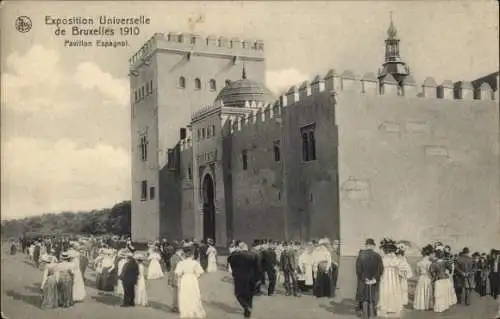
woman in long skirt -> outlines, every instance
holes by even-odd
[[[430,268],[432,263],[431,259],[433,254],[433,247],[429,245],[424,247],[422,251],[423,257],[417,264],[416,270],[418,278],[417,286],[416,287],[413,308],[417,310],[428,310],[432,309],[433,305],[433,293],[432,280],[430,274]]]
[[[207,273],[208,272],[215,272],[218,270],[217,267],[217,251],[215,247],[214,246],[214,242],[210,239],[208,239],[207,244],[208,242],[208,247],[206,253],[208,257]]]
[[[179,279],[178,286],[179,284],[179,306],[180,318],[205,318],[206,314],[201,299],[201,293],[199,287],[198,279],[204,272],[198,261],[194,260],[193,255],[193,251],[191,247],[187,247],[184,249],[185,259],[179,262],[176,267],[175,272],[176,275]]]
[[[381,247],[384,253],[382,260],[383,261],[384,271],[380,281],[379,291],[378,314],[381,317],[393,317],[397,318],[401,317],[402,311],[403,311],[404,301],[401,290],[400,278],[405,270],[405,266],[402,264],[400,259],[395,254],[397,247],[394,241],[388,239],[384,239],[381,244]]]
[[[58,284],[59,306],[66,308],[73,306],[74,302],[73,297],[73,279],[74,263],[70,262],[70,258],[67,252],[61,253],[61,263],[58,265],[57,270],[56,277]]]
[[[152,247],[150,251],[148,259],[149,259],[149,264],[147,274],[147,279],[150,280],[162,278],[164,275],[160,262],[161,260],[161,256],[158,250],[154,247]]]
[[[401,272],[399,277],[400,281],[400,286],[403,303],[403,305],[407,305],[409,303],[408,292],[408,279],[414,276],[411,267],[408,262],[406,256],[405,258],[406,244],[400,243],[396,252],[396,254],[400,260],[402,267]]]
[[[444,252],[438,248],[435,252],[436,256],[436,260],[432,263],[431,268],[431,272],[434,284],[434,312],[443,312],[450,308],[449,291],[449,282],[448,275],[446,271],[446,261],[442,258],[444,258]]]
[[[122,253],[120,253],[119,258],[120,258],[118,262],[117,269],[117,278],[118,278],[116,287],[115,288],[115,295],[121,297],[125,294],[124,293],[123,283],[121,279],[121,275],[123,268],[127,261],[127,260],[126,256]]]
[[[57,281],[57,271],[58,265],[55,257],[45,260],[47,263],[44,268],[43,278],[41,283],[42,295],[42,302],[41,307],[42,309],[55,308],[59,307],[59,297]]]
[[[139,269],[139,273],[138,280],[135,287],[135,305],[143,306],[144,307],[148,306],[148,301],[146,285],[146,275],[144,263],[144,256],[137,254],[136,257],[135,257],[138,263]]]
[[[319,298],[324,297],[329,297],[332,295],[331,288],[331,269],[332,259],[331,254],[327,248],[328,242],[322,239],[318,243],[318,247],[314,251],[312,256],[313,260],[313,270],[315,279],[313,291],[314,295]]]
[[[79,252],[75,250],[71,250],[69,255],[72,259],[74,266],[73,275],[74,273],[73,280],[73,300],[76,302],[80,302],[84,300],[86,296],[86,292],[85,287],[83,276],[81,272],[80,265],[80,256]]]

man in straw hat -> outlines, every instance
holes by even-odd
[[[125,254],[128,260],[123,267],[121,274],[121,278],[124,292],[123,301],[122,307],[131,307],[135,306],[135,287],[137,283],[139,274],[139,267],[137,262],[134,258],[133,252],[128,252]]]

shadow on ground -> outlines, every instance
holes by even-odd
[[[320,305],[320,307],[326,310],[326,311],[340,315],[356,315],[356,309],[355,311],[356,304],[355,300],[351,299],[345,299],[340,302],[340,303],[332,301],[327,305]]]
[[[21,294],[13,290],[10,290],[6,292],[6,296],[10,297],[15,300],[19,300],[24,302],[35,307],[40,308],[41,304],[41,296],[39,295],[27,295]]]
[[[170,313],[173,313],[173,308],[162,303],[155,301],[149,301],[149,307],[150,307],[154,309]]]
[[[215,301],[207,301],[206,300],[205,305],[215,308],[217,308],[227,313],[228,314],[241,314],[243,311],[239,308],[233,306],[227,305],[227,304]]]
[[[100,295],[90,297],[94,300],[99,303],[111,306],[118,306],[122,304],[122,299],[119,297],[109,294],[98,294]]]

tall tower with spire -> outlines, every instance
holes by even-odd
[[[386,77],[390,74],[400,85],[404,78],[410,75],[410,70],[407,64],[401,59],[399,49],[399,44],[400,40],[397,36],[397,30],[394,25],[391,11],[390,16],[390,25],[387,31],[387,38],[385,41],[386,46],[385,49],[385,61],[379,71],[378,77],[381,82]]]

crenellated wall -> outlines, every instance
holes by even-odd
[[[228,122],[228,131],[233,131],[224,139],[230,143],[225,143],[225,150],[230,152],[227,164],[230,175],[230,183],[226,183],[231,187],[231,214],[232,229],[230,231],[234,239],[240,239],[250,242],[257,237],[262,238],[269,238],[284,239],[284,211],[282,165],[282,154],[279,159],[275,158],[274,147],[277,146],[281,155],[281,130],[280,119],[277,115],[279,107],[275,108],[276,113],[272,112],[272,106],[266,108],[256,109],[254,115],[248,115],[240,120],[234,119]],[[246,151],[246,168],[243,167],[243,151]]]
[[[457,249],[467,246],[474,250],[488,250],[492,242],[500,242],[500,223],[499,136],[500,132],[498,101],[492,101],[491,86],[487,83],[472,84],[464,81],[457,82],[445,81],[439,86],[429,77],[421,84],[417,84],[410,78],[403,82],[403,86],[398,88],[390,78],[381,83],[368,80],[370,76],[359,77],[349,72],[339,74],[331,69],[323,79],[315,77],[313,81],[289,89],[284,100],[283,123],[294,123],[288,116],[298,116],[299,108],[310,114],[309,122],[326,122],[323,131],[316,136],[329,136],[327,140],[317,141],[318,159],[324,153],[334,153],[338,143],[338,165],[331,165],[338,168],[339,192],[332,182],[329,195],[333,198],[338,195],[338,209],[333,202],[320,217],[310,208],[300,207],[300,196],[308,191],[303,187],[296,187],[301,183],[313,181],[314,175],[286,162],[284,174],[285,184],[296,186],[286,191],[289,200],[287,219],[298,219],[297,225],[309,225],[311,232],[314,228],[311,223],[334,219],[338,213],[341,245],[341,260],[339,284],[343,298],[353,298],[355,291],[349,284],[354,278],[354,260],[365,239],[370,237],[378,241],[385,236],[408,240],[422,246],[437,239]],[[289,145],[301,145],[297,135],[297,125],[291,125],[289,130],[283,130],[283,139],[290,139]],[[293,146],[284,158],[297,162],[301,155]],[[335,160],[334,156],[320,166],[326,171]],[[295,215],[300,208],[306,211],[307,220]],[[333,225],[328,235],[334,239],[338,233]],[[322,104],[325,111],[318,111]]]
[[[229,38],[222,36],[202,36],[198,34],[180,32],[171,32],[167,34],[161,33],[155,33],[129,60],[129,65],[132,70],[143,62],[151,54],[156,50],[170,50],[193,51],[193,54],[208,54],[212,53],[219,54],[221,53],[229,55],[236,60],[241,56],[257,59],[264,59],[264,44],[262,40],[234,38]]]

